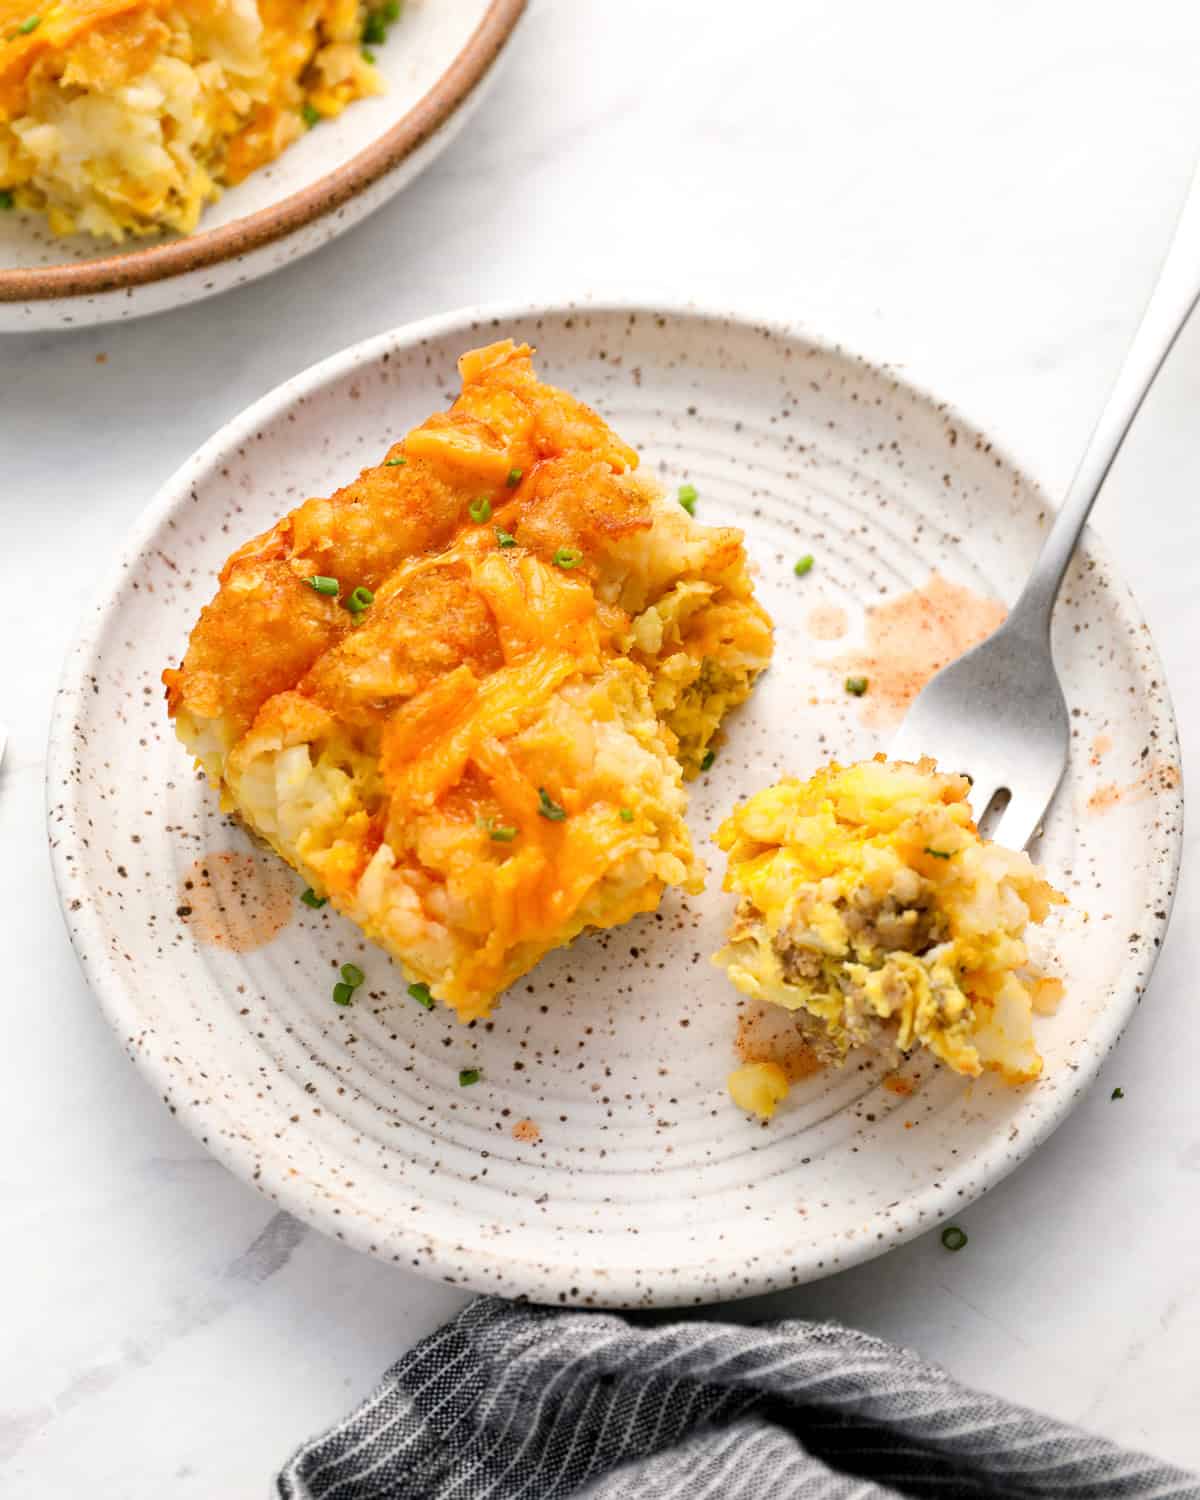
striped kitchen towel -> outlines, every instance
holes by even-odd
[[[1027,1410],[957,1385],[944,1371],[880,1340],[839,1326],[786,1321],[756,1328],[701,1321],[637,1326],[614,1314],[574,1313],[482,1298],[398,1361],[366,1403],[332,1431],[303,1445],[278,1478],[278,1494],[288,1500],[625,1500],[876,1500],[899,1496],[1085,1497],[1089,1500],[1200,1498],[1200,1478]]]

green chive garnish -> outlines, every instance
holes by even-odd
[[[846,691],[851,694],[857,696],[862,696],[867,690],[869,684],[867,677],[848,677],[845,681],[844,686]]]
[[[538,788],[539,800],[539,814],[550,821],[564,821],[567,815],[565,809],[551,799],[544,788]]]
[[[495,824],[491,818],[481,818],[477,819],[478,828],[487,834],[491,840],[498,842],[505,843],[514,841],[519,831],[516,827]]]
[[[318,110],[310,103],[306,101],[302,107],[301,112],[302,117],[307,128],[311,129],[321,122],[322,117]]]
[[[426,1010],[432,1010],[435,1003],[427,984],[415,981],[407,986],[407,994]]]
[[[516,545],[516,540],[514,536],[500,528],[496,528],[495,533],[497,540],[498,546],[502,548],[509,548]]]
[[[583,555],[578,549],[570,548],[558,548],[554,554],[553,560],[556,565],[564,569],[572,569],[582,561]]]
[[[480,1081],[482,1075],[480,1070],[472,1068],[460,1070],[458,1077],[459,1087],[465,1087],[473,1085]]]
[[[959,1226],[948,1226],[941,1232],[941,1241],[945,1249],[954,1252],[961,1250],[968,1242],[968,1236]]]
[[[523,474],[523,469],[514,466],[509,472],[506,479],[506,483],[509,488],[514,488],[519,484]]]
[[[794,573],[796,577],[801,577],[807,574],[814,567],[814,558],[812,554],[806,554],[795,562],[794,567]]]
[[[1124,1090],[1120,1087],[1115,1087],[1109,1099],[1114,1100],[1124,1099]]]
[[[311,887],[305,889],[300,898],[303,903],[312,909],[317,910],[323,907],[327,902],[327,898],[318,896]]]
[[[345,607],[353,614],[360,614],[374,602],[374,594],[367,588],[360,586],[355,588],[345,601]]]
[[[471,519],[477,523],[483,523],[490,519],[492,512],[491,500],[486,497],[482,497],[470,503],[468,508]]]
[[[313,590],[320,594],[328,596],[336,596],[339,591],[339,584],[337,579],[319,575],[314,575],[304,580]]]
[[[385,466],[391,467],[402,466],[406,465],[407,459],[403,456],[386,459]]]
[[[401,12],[400,0],[388,0],[384,4],[368,13],[362,32],[362,43],[368,45],[379,44],[386,40],[388,28],[399,19]]]
[[[925,847],[924,852],[926,854],[939,859],[947,860],[951,858],[953,851],[942,851],[934,849],[931,847]]]
[[[17,26],[17,33],[23,35],[27,35],[31,33],[39,27],[41,23],[41,16],[34,15],[29,17]]]
[[[376,61],[376,54],[368,47],[363,47],[361,53],[364,60],[373,65]]]
[[[15,198],[14,193],[10,190],[4,190],[0,192],[0,211],[11,211],[15,206]]]
[[[332,997],[335,1003],[341,1006],[350,1006],[355,988],[346,982],[338,982],[333,986]]]
[[[716,756],[714,750],[710,748],[705,753],[700,763],[700,772],[707,772],[712,766],[715,761]]]
[[[620,816],[623,821],[628,822],[632,822],[634,819],[634,813],[632,809],[624,807],[620,809]]]
[[[352,963],[346,963],[341,966],[340,973],[344,982],[352,988],[356,988],[362,985],[365,980],[364,972],[356,965]]]
[[[690,483],[686,483],[678,487],[677,495],[679,503],[689,514],[694,516],[695,506],[698,496],[698,490]]]

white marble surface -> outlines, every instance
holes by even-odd
[[[12,738],[0,781],[0,931],[8,1020],[0,1061],[0,1328],[0,1496],[262,1497],[290,1448],[365,1393],[386,1364],[463,1300],[304,1231],[210,1161],[136,1075],[96,1010],[64,936],[50,878],[41,808],[44,743],[57,668],[88,589],[154,488],[222,421],[296,369],[364,335],[456,303],[614,289],[667,290],[801,320],[895,364],[952,398],[1061,492],[1142,307],[1200,140],[1200,20],[1191,4],[1012,0],[897,7],[879,0],[752,0],[734,7],[670,0],[536,0],[510,65],[474,126],[425,179],[344,240],[269,281],[188,311],[93,334],[0,340],[0,628],[4,714]],[[1200,1468],[1195,1402],[1200,1331],[1200,1132],[1197,884],[1189,847],[1173,927],[1152,989],[1096,1089],[1038,1156],[963,1217],[971,1244],[954,1258],[929,1238],[841,1277],[738,1311],[839,1317],[913,1345],[969,1380]],[[1159,639],[1188,745],[1200,727],[1199,633],[1200,325],[1175,354],[1102,498],[1097,523],[1117,552]]]

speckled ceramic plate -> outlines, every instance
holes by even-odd
[[[828,757],[857,758],[885,745],[904,698],[937,659],[957,651],[1014,597],[1046,526],[1045,498],[962,417],[883,370],[797,331],[697,312],[603,307],[440,317],[364,343],[291,380],[230,424],[187,463],[150,507],[68,659],[51,742],[48,826],[71,938],[128,1053],[180,1118],[226,1165],[293,1212],[359,1249],[469,1287],[576,1304],[694,1303],[781,1287],[861,1261],[955,1213],[1029,1154],[1070,1109],[1119,1035],[1147,981],[1167,919],[1180,846],[1181,806],[1176,732],[1160,665],[1137,609],[1091,537],[1072,571],[1056,617],[1055,648],[1075,723],[1071,770],[1047,821],[1040,857],[1072,903],[1046,927],[1041,951],[1068,986],[1059,1014],[1039,1024],[1046,1074],[1030,1089],[965,1081],[912,1062],[891,1078],[869,1059],[803,1081],[769,1127],[742,1116],[725,1095],[739,1020],[738,997],[708,961],[730,912],[716,872],[699,899],[668,895],[658,913],[553,956],[507,995],[490,1022],[467,1028],[407,1000],[401,972],[337,916],[298,904],[299,884],[216,810],[165,720],[159,670],[177,655],[227,553],[303,497],[332,489],[455,391],[458,352],[506,333],[533,342],[542,372],[593,402],[668,483],[694,482],[700,520],[744,526],[764,601],[778,624],[777,658],[692,797],[691,825],[701,849],[733,800],[786,771],[807,774]],[[368,979],[351,1010],[330,1003],[334,965],[353,957]],[[864,700],[848,698],[841,683],[859,667],[873,683]],[[816,566],[798,580],[793,560],[811,551]],[[476,1087],[457,1086],[463,1067],[483,1070]]]
[[[388,88],[383,94],[356,102],[334,121],[324,123],[209,207],[193,235],[127,243],[116,249],[85,235],[64,240],[50,235],[39,215],[0,213],[0,332],[90,325],[123,320],[182,305],[253,280],[283,266],[338,236],[406,186],[448,146],[482,100],[496,63],[524,8],[527,0],[408,0],[402,18],[375,55]]]

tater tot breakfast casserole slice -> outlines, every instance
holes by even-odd
[[[839,1064],[852,1047],[870,1047],[894,1054],[922,1047],[955,1072],[972,1077],[992,1069],[1014,1084],[1034,1080],[1043,1068],[1033,1036],[1033,1013],[1054,1008],[1063,986],[1032,967],[1024,936],[1030,923],[1040,923],[1064,897],[1047,882],[1026,855],[983,840],[971,818],[966,777],[938,773],[933,762],[889,762],[882,758],[845,767],[832,763],[807,781],[787,779],[748,798],[721,826],[716,841],[729,858],[724,887],[739,899],[728,941],[714,958],[742,993],[790,1010],[806,1040],[821,1059]],[[730,1091],[739,1106],[769,1118],[789,1087],[782,1069],[769,1061],[747,1063],[730,1077]]]
[[[191,232],[206,204],[277,156],[308,129],[383,86],[364,42],[379,41],[400,12],[399,4],[369,5],[358,0],[0,0],[0,193],[7,205],[45,213],[52,232],[61,235],[84,233],[117,242],[164,231]]]
[[[163,673],[177,733],[231,809],[336,907],[397,958],[409,977],[468,1020],[486,1015],[495,997],[550,949],[655,907],[668,885],[696,891],[704,875],[685,826],[685,778],[696,773],[726,711],[745,698],[771,656],[771,622],[754,599],[740,532],[704,526],[637,472],[638,456],[587,406],[536,378],[529,349],[506,340],[461,357],[462,394],[331,497],[310,499],[230,556],[192,634],[181,668]]]

